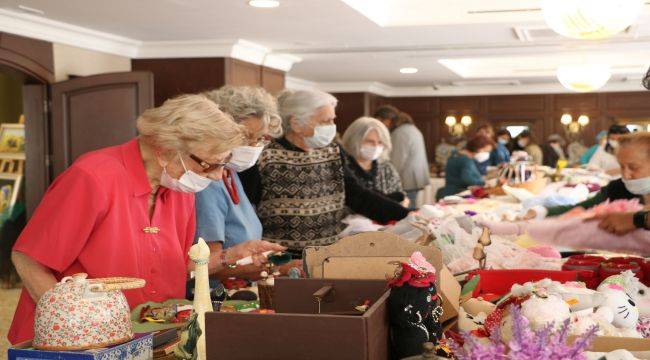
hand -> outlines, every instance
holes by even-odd
[[[410,204],[410,199],[406,197],[405,197],[403,201],[400,203],[403,207],[408,208]]]
[[[634,213],[631,212],[627,213],[614,213],[604,214],[598,215],[588,220],[589,221],[595,220],[599,221],[598,227],[603,230],[613,234],[622,235],[626,234],[633,231],[637,229],[633,223],[633,219]]]
[[[283,276],[287,276],[290,269],[295,267],[299,269],[300,269],[301,275],[304,276],[303,271],[303,260],[301,259],[296,259],[287,263],[276,268],[281,274]]]
[[[520,220],[528,220],[535,219],[537,216],[537,212],[533,209],[529,209],[524,216],[520,217]]]
[[[266,241],[258,240],[251,240],[236,245],[227,249],[225,257],[228,264],[233,264],[238,260],[250,256],[252,257],[254,266],[260,266],[269,260],[262,253],[269,251],[277,252],[286,250],[286,248],[280,245]]]

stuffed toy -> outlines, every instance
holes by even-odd
[[[615,284],[624,288],[626,293],[633,299],[641,315],[645,317],[650,317],[650,293],[649,288],[645,285],[636,277],[632,271],[627,270],[619,274],[608,277],[602,282],[598,289],[599,290],[609,284]]]
[[[393,353],[393,358],[398,359],[422,353],[422,344],[429,341],[436,345],[442,337],[442,327],[439,320],[442,314],[441,300],[436,291],[435,280],[435,268],[418,252],[414,252],[408,263],[400,263],[394,279],[389,282],[391,290],[388,300],[391,346]]]

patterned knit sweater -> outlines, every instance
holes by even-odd
[[[262,152],[259,162],[259,171],[261,179],[261,195],[257,210],[264,229],[263,238],[277,242],[295,252],[300,252],[306,246],[331,244],[338,240],[338,234],[345,228],[341,221],[346,215],[344,173],[339,145],[335,144],[308,152],[296,151],[287,149],[277,142],[273,142]]]

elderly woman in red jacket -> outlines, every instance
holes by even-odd
[[[211,101],[200,95],[185,95],[165,102],[162,106],[145,111],[137,120],[138,137],[124,144],[95,151],[84,155],[54,181],[28,224],[14,246],[12,260],[25,285],[7,338],[13,343],[32,339],[35,302],[62,277],[81,272],[87,273],[90,278],[116,276],[137,277],[147,280],[144,288],[124,291],[131,308],[146,301],[160,302],[172,298],[183,298],[189,265],[187,253],[192,243],[195,231],[194,193],[203,190],[214,179],[221,179],[223,167],[228,161],[231,149],[245,143],[245,131]],[[245,256],[254,255],[256,262],[262,261],[261,253],[268,250],[283,250],[280,246],[260,241],[251,241],[211,255],[208,271],[215,272]]]

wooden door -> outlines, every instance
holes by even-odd
[[[24,189],[27,217],[29,218],[40,201],[49,184],[49,175],[48,156],[49,152],[48,139],[47,90],[47,86],[38,84],[40,85],[23,85],[23,112],[26,118],[25,127],[25,185]]]
[[[81,77],[58,83],[52,84],[52,121],[50,141],[51,151],[52,179],[59,175],[79,156],[90,151],[123,143],[136,136],[136,118],[145,110],[153,106],[153,74],[149,72],[123,72]]]

